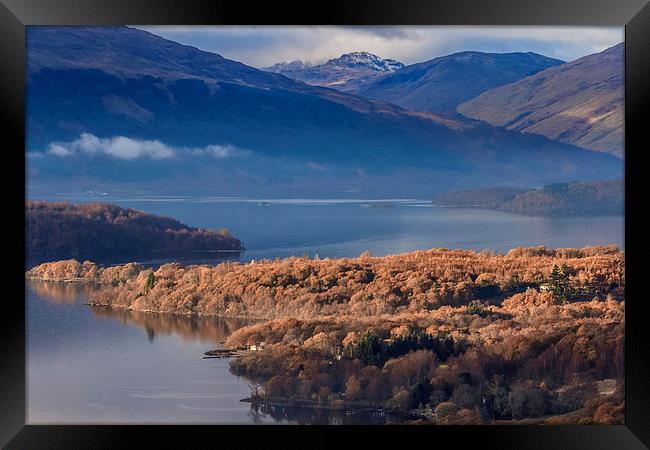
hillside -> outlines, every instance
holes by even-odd
[[[516,185],[542,184],[575,179],[601,179],[622,176],[622,166],[616,158],[533,136],[498,129],[486,124],[455,120],[428,113],[413,113],[391,104],[300,82],[164,39],[144,31],[123,27],[31,27],[27,33],[28,75],[27,104],[28,188],[32,197],[56,190],[62,192],[106,191],[236,195],[346,195],[352,187],[365,196],[433,196],[448,187],[461,189],[500,183]]]
[[[440,57],[408,66],[396,72],[382,77],[353,92],[368,98],[379,99],[396,104],[410,110],[454,115],[458,105],[490,89],[515,81],[551,67],[561,65],[562,61],[533,53],[486,53],[467,51]]]
[[[624,416],[624,393],[625,261],[623,253],[613,246],[577,249],[517,248],[503,255],[436,249],[378,258],[315,259],[295,258],[246,264],[224,263],[215,267],[166,264],[154,271],[134,264],[104,268],[90,262],[60,261],[36,267],[25,275],[30,279],[104,283],[107,287],[88,294],[90,303],[119,317],[121,311],[134,311],[133,320],[141,320],[140,311],[202,316],[217,315],[268,320],[236,330],[225,343],[227,349],[239,350],[229,364],[233,373],[250,381],[252,402],[268,404],[374,411],[405,415],[422,423],[451,424],[517,423],[525,419],[532,423],[622,423]]]
[[[625,193],[623,180],[608,180],[610,181],[561,183],[546,185],[539,189],[493,188],[459,191],[442,194],[432,201],[435,205],[444,206],[478,207],[530,214],[623,214]]]
[[[26,231],[26,248],[28,259],[31,263],[76,257],[82,260],[91,259],[101,261],[140,258],[170,257],[175,258],[209,256],[218,251],[240,251],[243,244],[226,230],[215,231],[189,227],[172,218],[157,216],[133,209],[125,209],[116,205],[96,203],[76,204],[61,202],[27,201],[25,209]]]
[[[473,300],[490,299],[499,301],[521,290],[547,282],[553,265],[568,264],[574,274],[575,284],[585,287],[590,294],[620,292],[610,287],[624,285],[623,256],[614,245],[579,249],[549,249],[538,247],[511,250],[508,254],[492,256],[467,250],[434,249],[384,257],[366,257],[335,259],[313,259],[293,257],[280,260],[249,263],[227,262],[217,266],[166,264],[154,271],[141,265],[131,264],[104,268],[90,262],[60,261],[39,265],[26,273],[29,278],[53,281],[82,281],[117,285],[115,289],[99,291],[91,296],[93,304],[143,311],[264,319],[291,317],[307,319],[321,316],[350,314],[359,317],[433,310],[446,305],[466,305]],[[149,291],[143,290],[150,273],[154,273],[154,287]],[[517,273],[517,281],[513,286],[512,273]],[[606,274],[602,280],[597,274]]]
[[[523,132],[539,134],[584,148],[623,156],[624,44],[621,43],[600,53],[589,55],[561,66],[553,67],[521,80],[486,92],[458,106],[458,112],[468,117],[481,120],[493,125]]]
[[[376,55],[366,52],[354,52],[345,54],[337,58],[330,59],[326,63],[318,65],[312,65],[299,61],[278,63],[262,69],[264,70],[284,75],[295,80],[303,81],[308,84],[335,88],[342,91],[352,91],[382,75],[394,72],[403,68],[404,64],[392,59],[384,59]]]

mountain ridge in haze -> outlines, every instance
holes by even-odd
[[[286,195],[295,192],[325,195],[348,192],[353,188],[362,195],[430,195],[446,187],[479,187],[502,181],[517,185],[550,183],[571,179],[601,179],[619,176],[623,167],[616,158],[557,143],[540,136],[528,136],[479,123],[408,111],[399,106],[293,80],[282,75],[265,72],[214,54],[167,40],[141,30],[124,27],[29,27],[27,31],[28,78],[27,101],[28,186],[49,190],[56,186],[66,190],[106,190],[112,188],[165,192],[184,189],[192,192],[240,194],[255,193]],[[123,147],[135,146],[129,154]],[[128,154],[138,156],[131,159],[121,157]]]

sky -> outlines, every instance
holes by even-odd
[[[598,52],[624,41],[624,27],[556,27],[525,26],[509,27],[485,26],[269,26],[136,26],[139,28],[180,43],[194,46],[258,68],[285,61],[301,60],[315,64],[323,63],[342,54],[357,51],[368,51],[384,58],[393,58],[408,65],[461,51],[471,50],[500,53],[507,52],[533,52],[566,61],[571,61],[591,53]]]

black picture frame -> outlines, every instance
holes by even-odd
[[[4,236],[16,246],[8,258],[7,285],[16,286],[18,293],[4,295],[4,310],[9,312],[1,329],[0,444],[9,448],[118,448],[145,437],[147,444],[168,447],[200,438],[210,439],[213,444],[244,445],[278,443],[290,445],[340,445],[352,441],[351,433],[358,433],[364,446],[380,444],[417,445],[413,439],[423,439],[426,445],[510,449],[640,449],[650,447],[650,347],[645,327],[642,268],[643,210],[641,190],[644,167],[641,163],[650,108],[650,5],[644,0],[455,0],[450,2],[417,0],[330,1],[325,3],[296,5],[273,2],[256,4],[202,0],[116,0],[111,2],[96,0],[2,0],[0,7],[0,34],[2,119],[8,144],[4,146],[6,191],[13,194],[7,201],[14,226]],[[626,425],[598,426],[521,426],[360,427],[149,426],[38,426],[25,424],[25,303],[20,301],[24,286],[25,265],[16,262],[25,256],[24,225],[18,218],[23,216],[25,195],[15,186],[25,181],[25,159],[18,149],[25,146],[25,25],[64,25],[175,24],[384,25],[556,25],[625,26],[625,155],[626,325],[625,329],[626,387]]]

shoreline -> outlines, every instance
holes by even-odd
[[[233,318],[251,321],[232,330],[221,344],[201,355],[206,359],[226,358],[232,374],[260,385],[262,391],[252,387],[248,403],[286,408],[299,408],[355,414],[376,413],[421,423],[456,424],[515,418],[535,420],[549,414],[558,424],[583,421],[619,423],[624,406],[619,381],[606,397],[598,394],[598,380],[619,379],[623,366],[622,342],[625,304],[625,254],[615,246],[555,249],[539,246],[513,249],[503,256],[467,250],[432,249],[390,256],[331,259],[290,258],[246,264],[225,263],[215,267],[166,264],[153,271],[136,264],[103,268],[91,262],[65,261],[41,265],[25,274],[34,282],[110,285],[85,294],[86,306],[172,316]],[[503,402],[486,406],[480,392],[506,392]],[[507,381],[493,379],[490,367],[502,367]],[[533,402],[535,410],[521,410],[521,401]],[[570,416],[562,413],[576,406],[584,407]]]
[[[576,274],[574,300],[601,297],[609,293],[617,297],[622,296],[624,281],[624,254],[616,245],[594,247],[549,249],[543,246],[515,248],[504,254],[455,249],[431,249],[378,257],[363,255],[353,258],[317,259],[295,257],[246,263],[223,263],[216,265],[186,265],[171,262],[152,269],[136,263],[107,267],[88,261],[67,260],[41,264],[25,273],[26,280],[97,285],[98,289],[88,295],[89,306],[107,306],[138,311],[259,320],[272,320],[284,317],[309,318],[343,315],[365,317],[404,312],[421,312],[432,311],[444,306],[461,307],[474,300],[497,306],[513,295],[531,289],[541,292],[547,290],[552,266],[565,267]],[[599,270],[611,273],[610,282],[598,277]]]
[[[536,217],[542,218],[551,217],[555,218],[562,217],[574,218],[579,217],[587,217],[591,218],[604,217],[625,217],[624,212],[600,212],[600,213],[561,211],[554,212],[552,211],[546,212],[520,211],[502,208],[494,208],[478,205],[451,205],[435,204],[433,203],[428,206],[433,208],[450,209],[462,209],[494,211],[512,214],[517,216]]]
[[[427,417],[414,411],[395,412],[397,411],[387,411],[383,408],[379,407],[357,407],[345,405],[340,408],[324,405],[311,403],[304,401],[297,403],[292,403],[277,399],[269,399],[248,397],[240,400],[240,402],[250,403],[251,405],[276,407],[290,409],[301,409],[313,411],[325,411],[337,413],[342,413],[348,416],[370,414],[376,413],[384,417],[392,417],[404,420],[412,420],[425,419]]]
[[[137,310],[127,306],[96,303],[83,302],[83,306],[88,306],[92,308],[101,308],[141,313],[185,317],[189,319],[196,318],[203,318],[226,319],[249,321],[252,322],[248,325],[252,325],[265,322],[266,321],[275,319],[260,319],[243,315],[225,315],[216,313],[212,314],[200,314],[189,312],[189,313],[165,311],[145,310]],[[48,281],[36,280],[39,282],[46,282]]]

